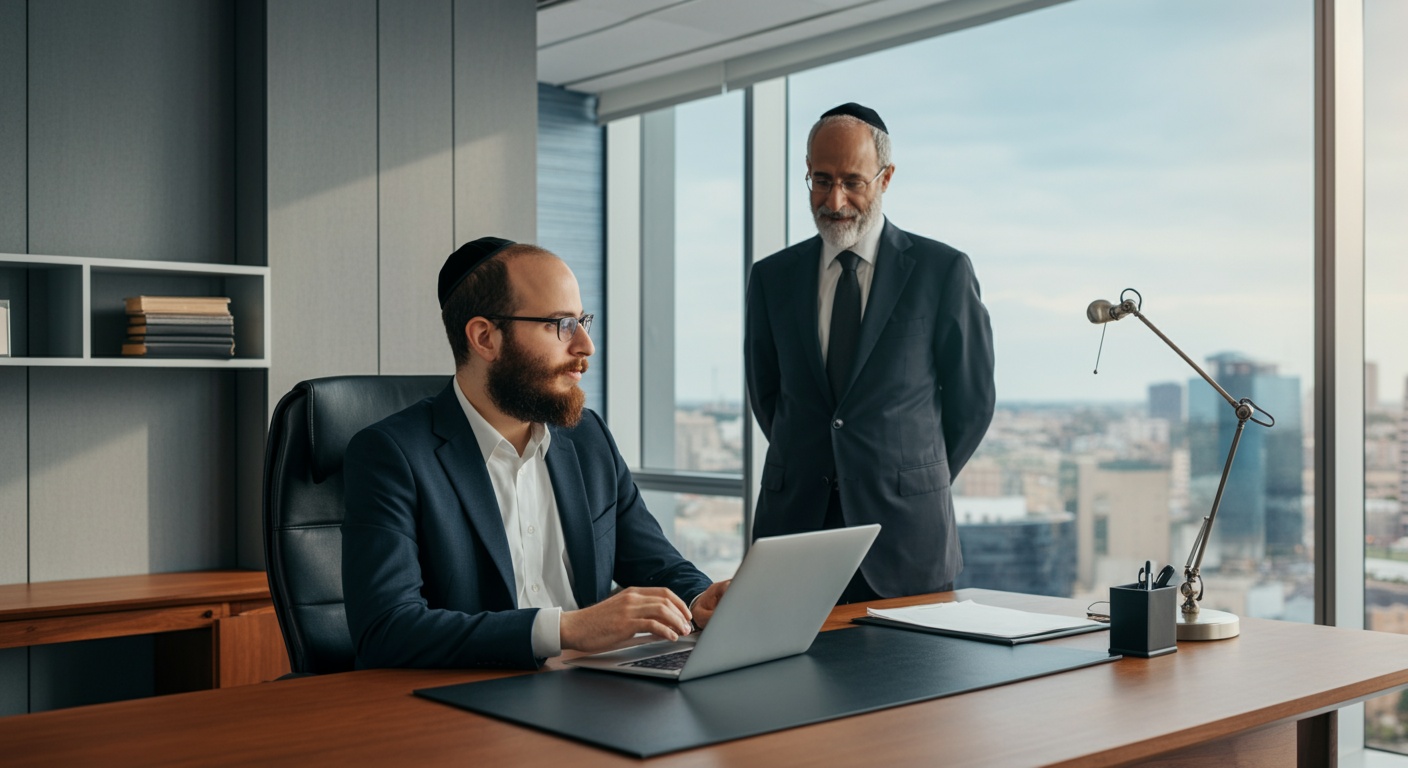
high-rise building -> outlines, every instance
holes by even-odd
[[[1208,546],[1219,550],[1223,563],[1249,566],[1265,558],[1296,554],[1305,548],[1303,496],[1302,413],[1299,377],[1278,374],[1276,365],[1258,362],[1240,353],[1226,352],[1207,358],[1209,373],[1234,398],[1248,398],[1276,420],[1271,429],[1248,422],[1242,436]],[[1189,379],[1188,412],[1190,463],[1190,504],[1193,510],[1210,509],[1238,421],[1232,407],[1202,379]]]
[[[1172,562],[1174,558],[1170,550],[1170,470],[1168,466],[1145,461],[1127,460],[1101,462],[1093,457],[1079,457],[1063,470],[1063,484],[1071,484],[1067,491],[1073,503],[1076,520],[1078,582],[1082,590],[1102,589],[1110,585],[1132,582],[1145,561]]]
[[[1149,385],[1148,390],[1148,415],[1152,418],[1166,419],[1171,426],[1176,426],[1181,424],[1183,420],[1183,385],[1177,382],[1165,382]]]

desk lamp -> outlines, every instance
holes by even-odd
[[[1274,426],[1275,419],[1248,398],[1235,399],[1141,313],[1142,296],[1132,288],[1121,293],[1121,302],[1116,304],[1103,300],[1095,300],[1087,307],[1087,318],[1096,325],[1119,320],[1128,315],[1137,317],[1212,386],[1233,409],[1238,420],[1210,512],[1203,520],[1184,568],[1184,580],[1180,588],[1183,601],[1177,620],[1177,639],[1182,640],[1215,640],[1236,637],[1240,632],[1237,615],[1221,611],[1200,609],[1198,603],[1203,599],[1203,585],[1200,570],[1208,540],[1223,494],[1228,477],[1245,425],[1249,421],[1268,428]],[[1140,300],[1126,299],[1126,295],[1131,293]],[[1254,415],[1259,412],[1265,417],[1265,422]]]

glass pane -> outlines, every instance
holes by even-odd
[[[1237,398],[1250,398],[1277,419],[1274,428],[1246,427],[1203,565],[1206,607],[1249,616],[1309,621],[1313,618],[1311,388],[1313,381],[1313,5],[1267,0],[1228,3],[1211,0],[1081,0],[802,73],[789,79],[789,234],[794,243],[815,234],[803,185],[805,139],[818,114],[851,99],[876,109],[891,129],[896,173],[883,205],[889,219],[903,229],[948,243],[971,255],[996,334],[998,411],[986,440],[953,487],[967,569],[957,583],[1104,600],[1111,585],[1133,582],[1146,559],[1182,567],[1214,495],[1236,421],[1232,408],[1135,317],[1095,328],[1084,317],[1092,299],[1117,301],[1126,286],[1141,290],[1145,315]]]
[[[731,497],[687,494],[642,490],[642,497],[670,540],[683,555],[713,580],[718,581],[731,578],[742,560],[744,538],[742,529],[743,511],[741,497]]]
[[[742,351],[744,209],[743,92],[738,91],[676,107],[675,260],[675,469],[716,472],[742,472],[742,412],[743,388]]]
[[[1408,419],[1408,350],[1402,342],[1402,329],[1408,326],[1408,224],[1402,212],[1408,208],[1408,74],[1408,51],[1401,45],[1401,30],[1408,28],[1408,5],[1394,0],[1371,0],[1365,4],[1365,136],[1366,193],[1365,426],[1366,627],[1373,630],[1408,633],[1408,463]],[[1366,745],[1408,754],[1408,692],[1399,692],[1365,702]]]

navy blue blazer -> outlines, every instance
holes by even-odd
[[[537,609],[520,609],[506,533],[482,452],[453,389],[453,378],[443,391],[359,432],[348,445],[344,465],[346,512],[343,528],[343,582],[347,616],[359,667],[414,667],[437,668],[498,667],[534,668],[542,662],[532,654],[531,630]],[[622,586],[664,586],[689,603],[712,583],[671,545],[643,501],[603,421],[588,409],[576,429],[552,428],[546,462],[563,529],[576,602],[583,608],[608,597],[613,579]]]
[[[751,407],[769,441],[752,535],[765,536],[819,529],[824,523],[832,482],[838,483],[844,521],[849,525],[880,523],[883,529],[860,568],[871,588],[884,597],[928,593],[954,581],[963,566],[949,484],[977,448],[991,421],[995,406],[993,343],[989,319],[969,257],[944,244],[902,231],[886,220],[879,244],[877,262],[861,324],[855,368],[839,399],[833,397],[821,354],[818,327],[820,237],[814,237],[770,256],[752,266],[747,291],[745,363]]]

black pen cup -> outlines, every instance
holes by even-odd
[[[1110,587],[1110,653],[1147,658],[1176,652],[1176,622],[1178,587],[1172,586],[1149,590],[1136,583]]]

